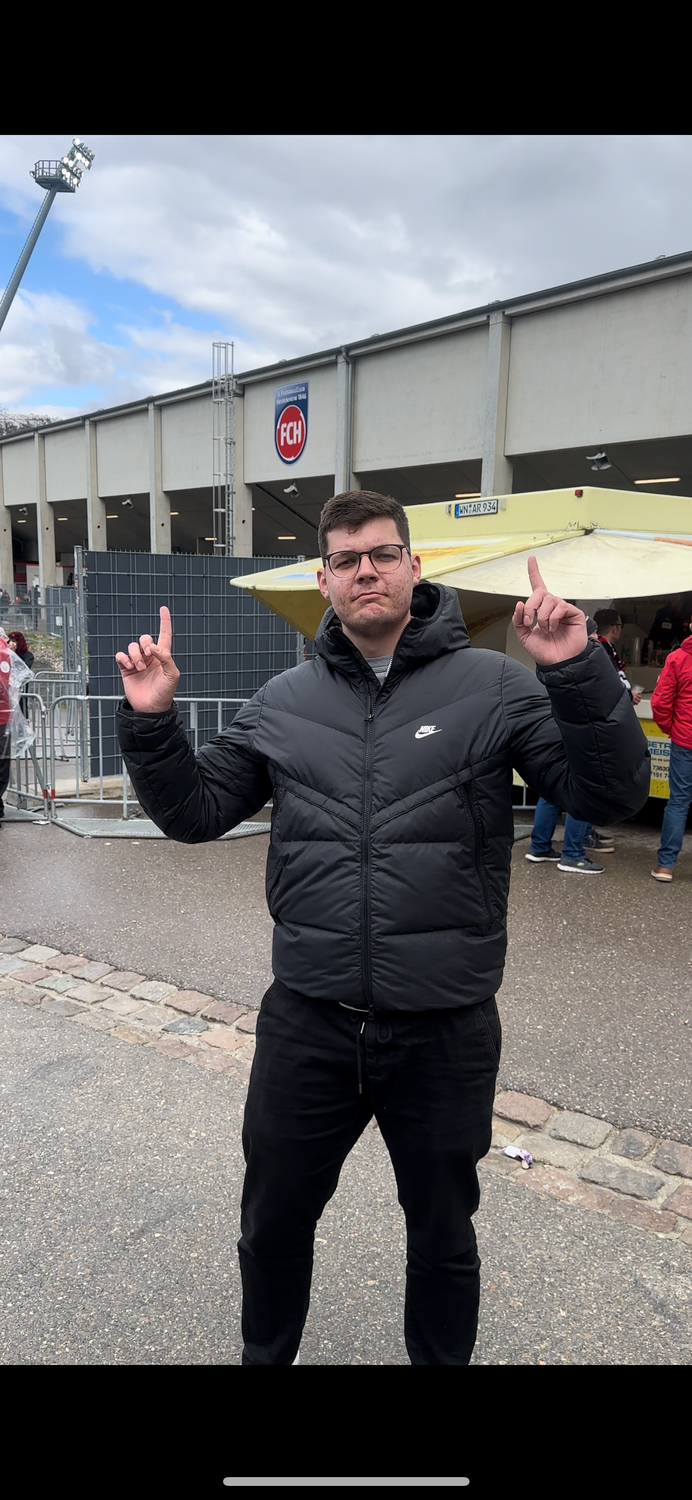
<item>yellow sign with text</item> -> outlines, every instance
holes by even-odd
[[[651,757],[651,773],[650,796],[668,800],[670,794],[669,781],[670,747],[671,743],[669,738],[652,719],[640,719],[641,728],[646,736]]]

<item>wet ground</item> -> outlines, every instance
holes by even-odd
[[[692,1058],[692,834],[687,835],[671,886],[652,881],[662,807],[650,806],[645,817],[614,829],[615,852],[601,857],[604,875],[579,876],[525,861],[526,840],[515,844],[509,911],[509,955],[499,1005],[505,1034],[499,1086],[539,1095],[553,1103],[692,1143],[692,1094],[689,1086]],[[271,923],[264,898],[265,836],[189,847],[162,840],[88,840],[50,826],[11,824],[2,828],[4,930],[247,1005],[258,1006],[271,978]]]

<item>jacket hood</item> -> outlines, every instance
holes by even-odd
[[[684,650],[687,654],[692,655],[692,635],[683,641],[679,649]]]
[[[456,591],[443,585],[424,581],[414,587],[411,606],[412,619],[406,627],[397,645],[395,653],[397,669],[406,669],[445,654],[471,646]],[[358,650],[344,633],[339,619],[331,606],[324,615],[315,639],[316,650],[332,667],[343,672],[361,674],[360,662],[364,660]]]

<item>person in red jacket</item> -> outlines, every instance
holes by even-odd
[[[11,709],[10,697],[11,653],[4,630],[0,629],[0,818],[4,817],[4,804],[3,800],[9,781],[11,763],[10,758],[10,731]]]
[[[668,883],[673,879],[672,871],[681,848],[689,809],[692,802],[692,636],[676,650],[670,652],[651,699],[651,708],[655,722],[671,739],[669,781],[670,793],[663,820],[661,840],[656,865],[651,872],[654,879]]]

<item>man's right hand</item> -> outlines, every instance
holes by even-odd
[[[172,629],[170,611],[163,605],[160,609],[160,631],[158,643],[149,635],[140,636],[139,643],[130,643],[127,653],[118,652],[115,659],[120,669],[124,690],[129,703],[136,712],[154,713],[167,711],[172,705],[180,675],[171,655]]]

